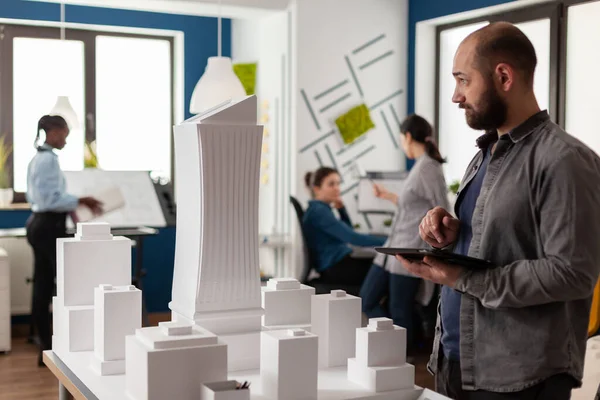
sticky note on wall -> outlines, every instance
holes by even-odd
[[[341,136],[345,144],[349,144],[353,142],[375,126],[370,116],[369,110],[365,104],[361,104],[361,105],[354,107],[344,114],[339,116],[335,121]]]

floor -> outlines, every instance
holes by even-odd
[[[24,336],[17,336],[12,339],[12,351],[8,354],[0,354],[0,400],[55,400],[59,397],[57,391],[58,383],[53,374],[45,367],[37,367],[37,349],[33,344],[29,344]],[[414,363],[416,368],[415,383],[420,386],[433,389],[433,379],[426,370],[427,354],[422,354],[417,356]],[[150,325],[156,325],[160,320],[164,320],[162,316],[153,316],[150,320]]]

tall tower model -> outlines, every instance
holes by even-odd
[[[193,322],[219,336],[228,346],[228,370],[259,368],[261,319],[262,314],[258,246],[258,213],[259,175],[263,127],[257,124],[257,101],[254,95],[239,101],[229,101],[190,119],[174,127],[177,216],[176,249],[171,307],[173,319]]]

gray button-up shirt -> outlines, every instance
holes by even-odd
[[[477,140],[483,150],[497,141],[474,212],[472,222],[473,235],[469,251],[470,256],[492,261],[498,268],[466,272],[457,282],[455,289],[463,293],[460,314],[460,361],[464,389],[501,392],[520,391],[558,373],[568,373],[581,383],[592,294],[600,269],[600,159],[593,151],[549,120],[547,112],[540,112],[512,131],[498,139],[496,134],[485,134]],[[456,209],[461,200],[460,192],[473,177],[482,161],[483,152],[479,152],[471,162],[460,186]],[[440,319],[439,312],[433,351],[429,366],[431,372],[436,372],[440,347]]]

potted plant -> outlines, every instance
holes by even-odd
[[[12,203],[14,194],[13,189],[11,186],[10,177],[10,172],[8,162],[8,160],[12,152],[12,146],[8,144],[5,135],[1,135],[0,138],[0,206],[7,206]]]
[[[86,139],[85,143],[84,154],[84,168],[98,168],[98,161],[96,151],[96,141],[90,142],[89,143]]]

